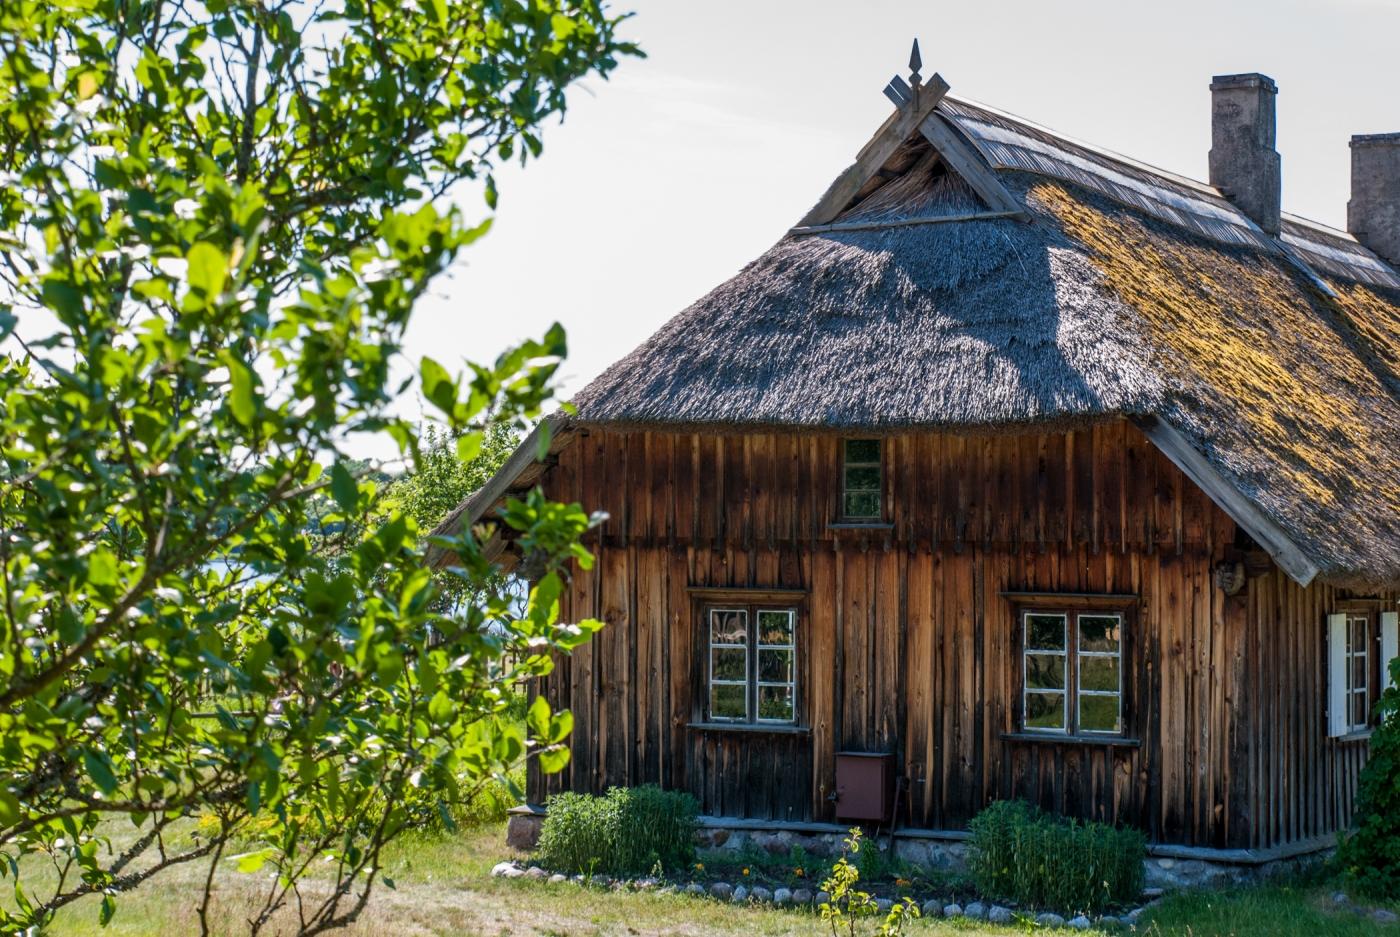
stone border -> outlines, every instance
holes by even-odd
[[[1214,861],[1200,856],[1208,854],[1207,850],[1182,851],[1172,850],[1176,855],[1155,854],[1151,848],[1144,862],[1147,897],[1153,897],[1170,891],[1254,883],[1307,869],[1325,860],[1335,847],[1331,844],[1301,854],[1269,860],[1248,862]],[[758,828],[747,824],[738,829],[717,823],[704,825],[697,835],[697,847],[702,850],[740,850],[747,844],[771,854],[784,854],[794,846],[800,846],[810,854],[826,857],[839,855],[846,832],[841,831]],[[900,859],[931,870],[958,872],[966,870],[968,834],[938,835],[920,831],[914,835],[898,830],[893,837],[895,854]],[[1220,851],[1234,859],[1239,851]]]
[[[1149,846],[1145,863],[1146,898],[1153,899],[1169,891],[1251,884],[1311,868],[1323,861],[1335,850],[1335,839],[1323,838],[1265,850],[1222,850],[1166,845]],[[701,816],[696,845],[701,852],[739,851],[748,845],[773,855],[783,855],[797,845],[813,856],[835,858],[841,851],[847,828],[834,824],[773,822]],[[893,835],[895,855],[900,859],[931,870],[957,873],[966,869],[968,832],[960,831],[900,830]],[[545,813],[541,807],[528,805],[510,810],[506,839],[509,847],[530,852],[537,844]],[[882,834],[876,842],[884,842],[889,834]]]

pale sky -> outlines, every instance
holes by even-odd
[[[412,361],[427,353],[453,369],[465,359],[483,360],[558,320],[569,330],[571,354],[563,370],[564,396],[576,391],[676,314],[772,245],[810,207],[892,110],[880,90],[894,73],[906,74],[911,38],[920,38],[925,78],[936,71],[960,94],[1166,169],[1204,180],[1210,134],[1209,81],[1213,74],[1260,71],[1278,81],[1278,146],[1282,156],[1284,210],[1341,227],[1345,222],[1351,134],[1400,131],[1400,0],[1257,0],[1213,3],[1058,0],[943,3],[812,0],[634,0],[626,34],[643,44],[649,59],[624,62],[610,81],[591,80],[573,90],[565,123],[547,128],[542,159],[498,173],[500,208],[493,232],[464,252],[459,267],[416,312],[405,350]],[[462,203],[474,217],[483,210],[474,197]],[[405,412],[418,416],[422,405],[405,400]]]

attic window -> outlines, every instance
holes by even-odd
[[[881,491],[882,483],[881,445],[879,439],[846,439],[843,444],[842,497],[842,516],[844,520],[879,522],[882,518]]]

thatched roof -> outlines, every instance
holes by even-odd
[[[579,423],[723,431],[782,428],[821,431],[1008,431],[1125,417],[1161,431],[1148,433],[1179,463],[1303,582],[1316,573],[1339,583],[1375,585],[1400,582],[1400,275],[1348,235],[1287,215],[1281,239],[1270,238],[1213,189],[1067,139],[988,108],[948,98],[936,110],[1029,218],[986,217],[985,184],[950,171],[950,160],[916,133],[824,228],[792,231],[759,258],[671,321],[576,396]]]

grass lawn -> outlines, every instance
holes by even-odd
[[[344,934],[368,937],[475,937],[479,935],[750,935],[822,935],[822,924],[814,913],[740,907],[680,895],[616,892],[524,880],[492,879],[489,868],[506,856],[502,826],[492,826],[451,838],[423,838],[395,845],[385,869],[397,886],[394,891],[380,886],[361,920]],[[1328,887],[1317,885],[1280,886],[1170,898],[1144,916],[1135,933],[1152,935],[1264,937],[1287,934],[1327,937],[1400,933],[1400,927],[1383,927],[1354,913],[1330,907]],[[66,909],[49,933],[75,937],[197,934],[196,907],[202,869],[180,869],[119,900],[117,915],[107,928],[97,926],[95,901],[85,901]],[[218,875],[214,907],[227,935],[247,933],[240,925],[268,882],[264,874],[239,874],[231,867]],[[924,920],[912,929],[918,935],[964,935],[1028,933],[1034,926],[999,927],[965,922]]]

